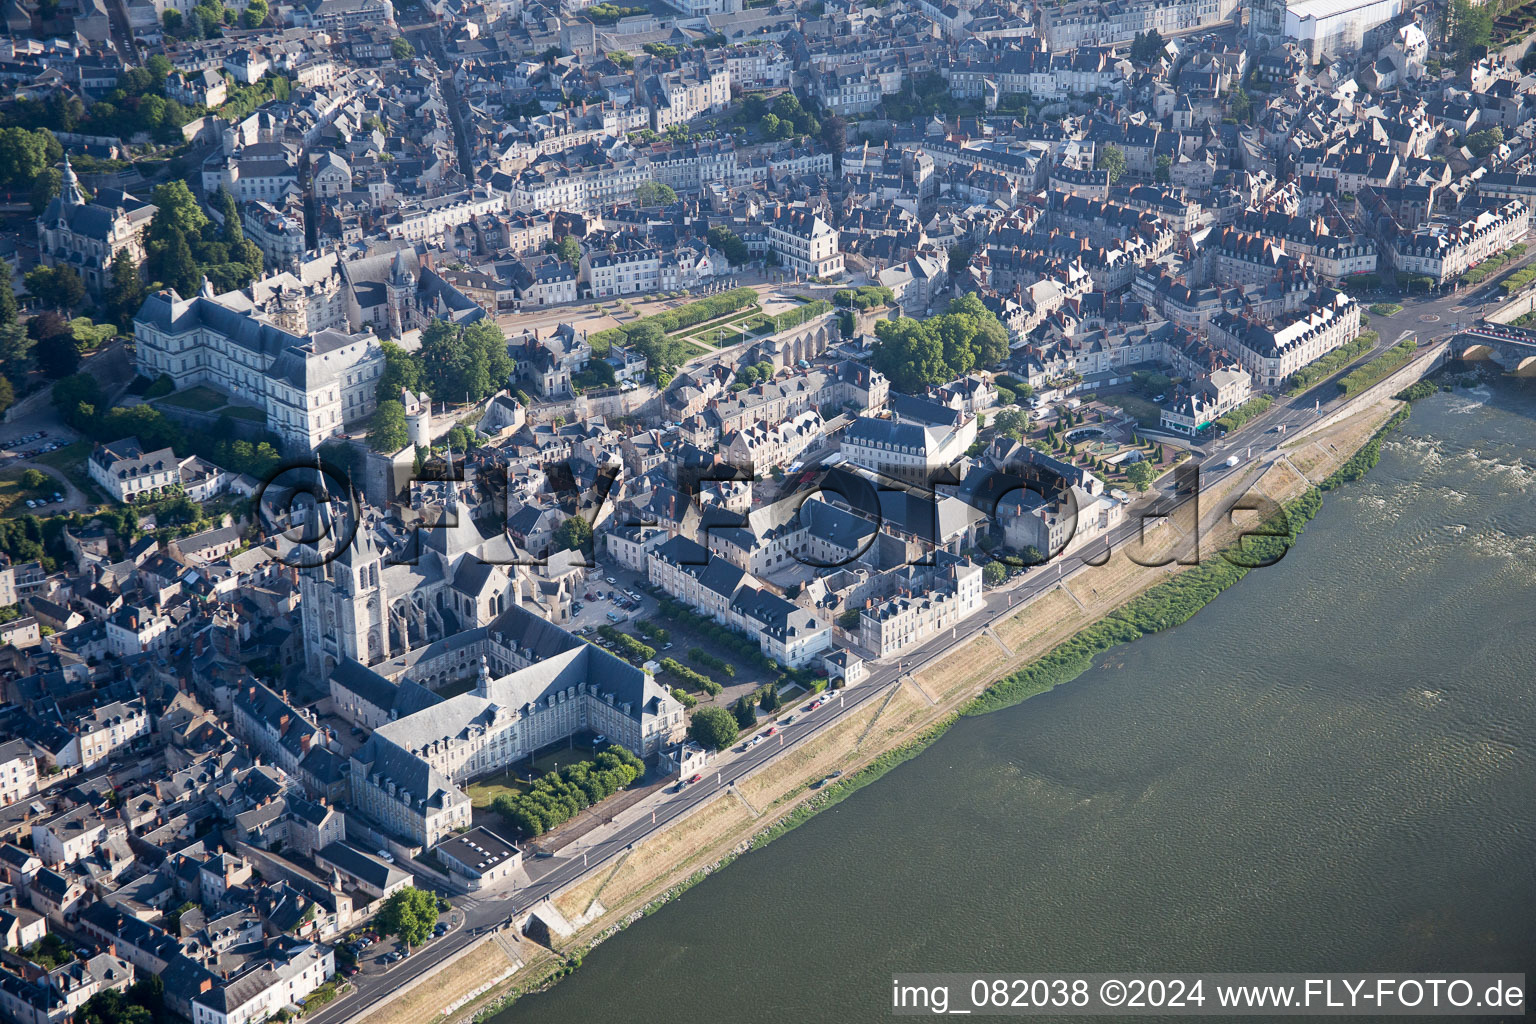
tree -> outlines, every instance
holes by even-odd
[[[1130,465],[1126,471],[1128,481],[1139,491],[1147,491],[1153,479],[1153,471],[1151,465],[1145,461],[1138,461]]]
[[[556,550],[587,550],[593,538],[592,526],[580,515],[567,518],[555,531]]]
[[[664,183],[656,181],[646,181],[636,188],[635,195],[635,202],[641,206],[662,206],[671,204],[677,200],[676,192],[672,187]]]
[[[974,321],[974,332],[971,342],[974,364],[985,367],[999,365],[1010,356],[1010,341],[1007,330],[975,293],[969,293],[950,301],[948,314],[970,316]]]
[[[34,130],[18,127],[0,128],[0,185],[8,189],[29,189],[38,178],[63,156],[62,148],[51,131],[41,128]]]
[[[705,707],[694,711],[689,727],[689,734],[692,739],[708,749],[720,751],[730,746],[738,736],[739,732],[736,718],[726,709],[718,707]]]
[[[1159,58],[1162,54],[1165,44],[1158,30],[1154,29],[1144,34],[1137,31],[1133,40],[1131,48],[1131,57],[1134,62],[1141,64],[1150,64]]]
[[[582,255],[579,241],[574,236],[566,235],[555,244],[554,251],[562,261],[575,265],[579,263]]]
[[[985,584],[989,586],[997,586],[1006,580],[1008,574],[1006,566],[1002,562],[990,561],[983,568],[983,576]]]
[[[393,893],[386,902],[377,919],[379,928],[382,932],[398,936],[408,948],[424,943],[431,935],[439,914],[437,898],[433,892],[408,886]]]
[[[36,355],[38,366],[50,379],[59,380],[75,373],[79,366],[80,358],[78,344],[70,334],[56,334],[39,342]]]
[[[1029,428],[1028,415],[1021,410],[1008,408],[998,411],[994,424],[999,435],[1008,437],[1014,440],[1020,440]]]
[[[1127,166],[1124,153],[1120,148],[1112,144],[1106,144],[1099,151],[1096,163],[1097,168],[1107,170],[1109,183],[1114,184],[1125,173]]]
[[[107,310],[119,327],[126,330],[128,323],[143,303],[144,289],[137,265],[129,251],[125,248],[117,250],[111,265],[112,283],[104,298]]]
[[[881,320],[875,325],[876,341],[872,358],[873,365],[888,377],[899,391],[915,392],[930,384],[942,383],[949,379],[949,368],[946,362],[943,342],[922,322],[906,317],[899,317],[893,320]]]
[[[856,317],[851,310],[844,309],[837,312],[837,320],[841,337],[848,339],[853,337],[856,332],[857,326]]]
[[[710,246],[721,251],[732,265],[738,265],[748,262],[750,255],[747,245],[730,227],[716,226],[707,231],[706,240]]]
[[[1155,180],[1162,183],[1167,183],[1171,181],[1171,173],[1172,159],[1168,154],[1164,153],[1157,156],[1154,174]]]
[[[508,350],[506,336],[500,327],[492,319],[483,319],[467,326],[464,330],[465,341],[483,364],[488,383],[473,396],[477,399],[486,397],[507,386],[515,367]]]
[[[404,406],[398,399],[380,401],[370,423],[367,441],[371,449],[377,452],[392,454],[406,447],[411,441]]]
[[[1463,145],[1479,160],[1485,157],[1504,143],[1504,135],[1500,127],[1495,126],[1488,129],[1468,134],[1462,141]]]
[[[847,121],[839,115],[834,114],[821,123],[820,139],[828,147],[836,159],[840,161],[843,152],[847,147]]]
[[[974,253],[973,248],[966,244],[958,244],[949,249],[947,258],[949,274],[957,276],[965,272]]]
[[[1448,14],[1452,25],[1451,38],[1459,66],[1464,67],[1480,56],[1492,40],[1493,16],[1489,7],[1474,4],[1471,0],[1452,0]]]
[[[241,24],[248,29],[255,29],[262,25],[265,21],[269,12],[268,3],[264,0],[249,0],[248,5],[241,15]]]
[[[5,271],[0,271],[0,326],[15,324],[18,318],[19,308],[14,292],[12,275],[7,267]]]
[[[1252,112],[1252,102],[1245,89],[1240,84],[1229,95],[1232,116],[1239,122],[1246,122],[1250,119]]]
[[[57,167],[49,167],[34,182],[29,194],[31,208],[33,213],[41,215],[53,199],[62,193],[62,173]]]
[[[456,326],[443,319],[434,319],[423,332],[421,346],[418,353],[422,368],[422,377],[428,391],[440,401],[464,401],[482,393],[488,384],[488,378]]]
[[[415,56],[415,49],[412,43],[404,36],[394,38],[391,42],[391,51],[394,59],[401,60],[409,59]]]
[[[27,273],[25,280],[28,290],[47,306],[57,309],[70,309],[81,303],[85,297],[85,286],[78,273],[72,267],[65,265],[50,267],[40,265]]]
[[[183,180],[173,180],[155,188],[152,194],[153,202],[157,209],[151,223],[150,234],[155,235],[173,229],[189,236],[199,235],[208,222],[195,197]]]
[[[775,712],[783,705],[775,683],[770,682],[761,689],[759,699],[759,705],[767,712]]]
[[[376,387],[376,401],[398,400],[403,389],[416,394],[421,390],[421,369],[418,358],[394,342],[386,340],[381,343],[385,363]]]
[[[743,694],[732,706],[731,710],[738,728],[742,730],[749,730],[755,727],[756,723],[755,698],[750,694]]]

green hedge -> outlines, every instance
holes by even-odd
[[[672,658],[665,658],[659,663],[662,671],[669,676],[691,687],[708,693],[712,696],[717,695],[724,690],[722,686],[703,674],[685,666]]]
[[[833,309],[831,303],[823,299],[819,299],[795,307],[775,315],[770,318],[774,325],[775,333],[798,326]]]
[[[582,810],[599,802],[641,777],[645,770],[643,762],[628,749],[615,744],[598,753],[593,760],[567,765],[538,779],[527,793],[498,795],[493,802],[492,808],[527,837],[539,835],[565,822]]]
[[[704,667],[724,674],[729,677],[735,677],[735,666],[728,662],[709,653],[698,647],[691,647],[688,652],[688,659]]]
[[[593,333],[587,339],[595,354],[606,355],[612,343],[625,343],[632,331],[641,324],[654,324],[667,334],[733,313],[745,308],[758,305],[758,294],[753,288],[742,287],[698,300],[675,309],[645,317],[625,325]]]
[[[1224,430],[1230,431],[1239,427],[1268,410],[1273,403],[1273,397],[1266,395],[1259,395],[1219,418],[1215,422],[1217,426]]]
[[[1353,396],[1372,386],[1409,361],[1417,350],[1416,340],[1408,338],[1394,346],[1381,355],[1351,372],[1339,381],[1338,385],[1343,394],[1348,397]]]
[[[1285,394],[1292,397],[1300,394],[1333,374],[1353,360],[1371,349],[1380,338],[1376,331],[1364,331],[1352,341],[1317,360],[1300,370],[1289,379]]]

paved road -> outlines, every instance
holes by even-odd
[[[464,926],[383,973],[357,975],[355,992],[310,1016],[311,1024],[336,1024],[363,1010],[405,982],[433,968],[491,928],[517,918],[590,873],[607,869],[630,848],[699,807],[775,756],[885,696],[906,677],[1087,568],[1102,564],[1106,551],[1137,542],[1148,516],[1175,517],[1195,496],[1176,491],[1172,474],[1130,509],[1126,521],[1087,548],[1056,559],[1048,566],[1030,570],[1010,587],[987,592],[984,612],[947,634],[936,637],[892,663],[880,665],[859,685],[832,693],[829,703],[816,712],[795,711],[796,721],[753,749],[722,752],[700,780],[678,792],[670,785],[562,849],[560,856],[527,861],[531,881],[504,898],[460,897],[454,901],[464,914]],[[1280,447],[1297,429],[1348,404],[1331,384],[1351,368],[1346,367],[1301,397],[1280,402],[1226,439],[1221,456],[1200,467],[1200,491],[1211,490],[1240,474],[1254,474],[1283,456]],[[1393,345],[1403,330],[1418,330],[1423,343],[1436,340],[1480,316],[1481,302],[1457,313],[1451,309],[1467,303],[1467,296],[1444,296],[1411,305],[1395,317],[1373,317],[1371,326],[1382,334],[1377,351]],[[1427,324],[1417,319],[1426,312],[1441,319]],[[1227,455],[1237,455],[1237,466],[1224,465]],[[1281,422],[1288,426],[1284,435],[1272,431]]]

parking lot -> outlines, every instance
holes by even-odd
[[[591,633],[604,624],[621,626],[634,618],[654,615],[657,603],[643,588],[645,581],[636,574],[609,568],[600,568],[594,572],[590,570],[584,588],[578,588],[573,614],[568,626],[574,633]]]

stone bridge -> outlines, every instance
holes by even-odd
[[[1452,341],[1451,357],[1471,360],[1490,359],[1509,372],[1536,377],[1536,331],[1485,321],[1459,333]]]

